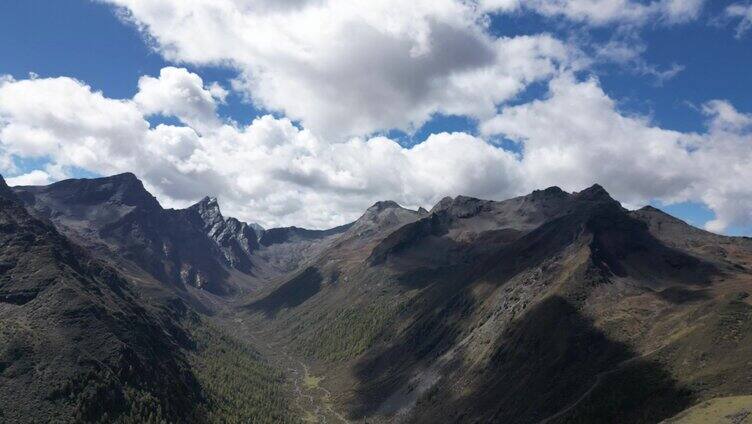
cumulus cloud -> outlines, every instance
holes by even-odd
[[[707,229],[721,231],[732,225],[752,225],[752,188],[743,182],[752,178],[752,171],[747,165],[752,158],[752,116],[740,113],[725,101],[711,101],[702,108],[708,119],[708,131],[702,134],[669,131],[653,125],[647,118],[620,113],[616,103],[605,94],[596,80],[577,81],[573,76],[566,74],[551,81],[548,98],[505,109],[496,117],[481,124],[482,133],[488,136],[504,136],[524,145],[524,155],[519,164],[529,189],[557,184],[571,191],[599,181],[618,199],[635,206],[657,199],[670,203],[691,200],[705,202],[715,213],[717,218],[707,224]]]
[[[234,85],[260,107],[281,113],[327,139],[341,141],[352,135],[365,135],[391,129],[414,130],[436,113],[466,115],[480,120],[494,114],[497,105],[510,99],[532,82],[549,78],[561,67],[571,66],[577,55],[571,47],[547,35],[506,38],[495,38],[488,34],[486,17],[474,3],[455,0],[419,0],[411,1],[329,0],[276,2],[253,0],[208,0],[200,1],[168,0],[105,0],[120,7],[121,16],[138,26],[167,60],[202,65],[221,65],[235,68],[239,75]]]
[[[161,70],[158,78],[144,76],[139,79],[138,86],[138,92],[133,99],[141,111],[146,115],[152,115],[157,114],[176,117],[183,123],[199,130],[221,124],[216,112],[218,102],[224,102],[228,92],[216,82],[205,88],[203,80],[197,74],[189,72],[185,68],[166,67]]]
[[[143,154],[139,142],[150,127],[133,101],[105,98],[101,92],[96,92],[82,82],[66,77],[49,79],[40,78],[15,81],[8,78],[0,82],[0,140],[4,162],[10,161],[9,157],[53,157],[57,163],[67,166],[88,169],[96,169],[105,174],[115,172],[132,163],[129,159]],[[56,177],[65,176],[61,170],[49,169],[50,173]]]
[[[633,0],[529,0],[525,1],[517,0],[480,0],[481,9],[491,12],[510,12],[520,10],[529,10],[548,17],[562,17],[572,21],[598,26],[613,24],[622,25],[643,25],[652,21],[661,21],[671,24],[689,21],[697,18],[701,12],[705,0],[656,0],[648,2]]]
[[[739,21],[736,27],[736,37],[740,38],[746,34],[752,27],[752,4],[735,3],[728,6],[725,10],[725,16],[729,19]]]
[[[50,183],[51,179],[50,175],[46,172],[41,170],[34,170],[27,173],[7,178],[6,183],[11,186],[39,185],[46,185]]]
[[[64,178],[76,167],[104,175],[127,171],[136,172],[165,206],[184,206],[206,195],[218,196],[226,214],[269,226],[294,224],[320,228],[342,224],[358,216],[365,207],[378,200],[391,199],[409,207],[430,206],[445,195],[464,195],[501,199],[555,184],[573,192],[598,182],[627,204],[637,206],[656,199],[671,203],[689,200],[704,202],[717,216],[706,226],[713,231],[752,224],[752,189],[747,183],[752,177],[752,118],[721,99],[709,102],[700,109],[707,119],[707,130],[702,133],[684,133],[662,129],[643,117],[620,113],[617,103],[604,92],[595,78],[580,80],[568,72],[550,80],[547,98],[501,109],[501,113],[482,122],[480,137],[462,133],[436,133],[409,149],[384,136],[351,138],[334,144],[286,118],[263,116],[244,126],[226,122],[198,132],[189,126],[161,125],[150,127],[139,104],[133,99],[118,100],[108,98],[79,81],[65,77],[16,81],[5,77],[0,84],[0,150],[8,173],[14,157],[47,158],[47,168],[9,179],[11,184],[36,184]],[[520,143],[522,153],[511,153],[487,141],[501,137]]]
[[[9,80],[0,85],[0,150],[5,157],[46,158],[50,163],[45,169],[11,179],[12,184],[33,184],[63,178],[77,168],[104,175],[128,171],[136,172],[165,206],[184,206],[206,195],[217,195],[228,214],[269,226],[286,224],[326,227],[346,222],[358,216],[364,208],[377,200],[390,198],[409,206],[430,205],[445,195],[467,194],[485,197],[506,197],[515,193],[518,177],[515,156],[473,136],[461,133],[432,135],[417,147],[409,149],[386,137],[354,138],[342,143],[330,143],[284,118],[264,116],[243,127],[227,124],[210,127],[200,133],[188,126],[159,125],[151,128],[144,117],[143,104],[135,100],[113,100],[105,97],[80,81],[63,77],[16,81]]]

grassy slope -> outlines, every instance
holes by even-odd
[[[666,421],[667,424],[696,424],[707,423],[730,424],[752,424],[752,396],[734,396],[732,397],[717,398],[702,403],[691,408]]]

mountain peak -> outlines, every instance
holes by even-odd
[[[404,208],[393,201],[379,201],[367,209],[352,225],[349,229],[350,232],[362,236],[375,233],[377,231],[411,221],[418,216],[418,212]]]
[[[575,194],[578,198],[582,200],[595,201],[601,201],[616,202],[605,189],[600,185],[596,183],[590,187]]]
[[[368,211],[375,212],[379,212],[387,209],[400,208],[402,207],[396,202],[389,200],[384,201],[378,201],[366,210]]]
[[[200,222],[200,224],[208,229],[210,229],[219,225],[223,225],[226,221],[221,212],[217,199],[213,197],[206,196],[198,202],[187,208],[188,211],[193,211],[197,214],[197,218]]]
[[[136,175],[134,173],[130,172],[125,172],[123,173],[117,174],[107,177],[103,177],[106,179],[116,180],[129,181],[140,181]]]
[[[0,197],[7,199],[11,199],[15,198],[15,195],[8,185],[2,175],[0,175]]]
[[[189,209],[197,209],[201,215],[207,214],[208,213],[222,217],[218,201],[216,197],[205,196],[201,200],[189,207]]]
[[[657,212],[662,212],[663,214],[663,211],[650,205],[647,205],[639,209],[640,211]]]
[[[449,208],[452,204],[454,202],[454,198],[450,197],[451,196],[447,196],[443,198],[437,203],[434,206],[430,211],[431,213]]]
[[[209,205],[213,206],[216,205],[218,206],[218,201],[216,197],[205,196],[205,197],[201,199],[198,203],[198,204]]]
[[[143,182],[134,174],[130,172],[123,173],[99,178],[95,178],[90,180],[84,179],[79,179],[76,181],[90,181],[101,184],[111,184],[116,187],[128,188],[142,191],[148,193],[144,187]],[[151,196],[150,192],[148,196]]]
[[[235,231],[246,232],[245,226],[252,232],[258,241],[265,230],[262,226],[256,223],[246,223],[232,217],[224,218],[217,198],[212,196],[206,196],[185,210],[195,212],[200,220],[200,225],[206,227],[210,232],[210,237],[212,231],[223,231],[226,226],[231,227]]]
[[[535,190],[531,193],[533,196],[554,197],[568,196],[568,194],[558,186],[552,186],[542,190]]]
[[[431,209],[431,213],[434,213],[443,211],[457,218],[465,218],[473,216],[480,212],[484,208],[488,206],[493,201],[484,200],[473,197],[460,195],[453,198],[451,197],[445,197]]]
[[[141,208],[149,210],[161,209],[157,199],[147,191],[142,182],[131,172],[96,178],[65,179],[46,186],[16,186],[13,190],[16,194],[23,193],[30,194],[34,196],[42,195],[58,202],[86,204],[90,209],[93,205],[103,205],[107,204]]]

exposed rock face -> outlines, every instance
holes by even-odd
[[[72,179],[45,186],[14,187],[13,190],[35,215],[53,223],[59,231],[99,256],[124,267],[130,272],[142,272],[155,279],[179,289],[191,286],[219,295],[231,294],[240,289],[251,290],[262,281],[293,269],[319,251],[318,245],[346,230],[348,226],[320,231],[294,227],[265,230],[257,224],[249,224],[222,215],[216,199],[207,197],[189,208],[180,210],[163,209],[133,173],[126,173],[109,177],[90,179]]]
[[[227,277],[227,271],[224,265],[225,260],[214,240],[208,237],[204,228],[189,220],[182,211],[166,210],[145,190],[142,183],[131,173],[106,178],[65,180],[48,186],[36,187],[17,187],[13,190],[37,216],[51,221],[61,232],[90,249],[115,262],[128,261],[158,280],[179,288],[189,285],[207,290],[216,294],[227,294],[233,289],[223,283]]]
[[[223,218],[216,198],[205,197],[198,203],[188,208],[183,211],[187,219],[200,228],[215,242],[227,265],[242,272],[251,273],[253,267],[252,260],[253,252],[259,248],[259,235],[252,226],[233,218]]]

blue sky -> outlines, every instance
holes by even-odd
[[[545,34],[579,49],[591,58],[591,63],[573,70],[579,81],[596,78],[600,88],[615,104],[615,109],[623,116],[636,116],[653,126],[686,134],[707,132],[710,124],[703,107],[711,100],[722,99],[742,114],[752,113],[752,33],[736,34],[740,20],[727,16],[727,7],[745,2],[705,1],[696,17],[677,23],[668,23],[648,17],[639,23],[614,21],[607,24],[588,22],[589,18],[567,19],[558,14],[548,16],[524,8],[508,13],[489,13],[484,31],[491,37],[513,37]],[[117,16],[117,10],[112,4],[83,0],[57,1],[28,0],[3,2],[0,9],[0,71],[0,75],[10,75],[16,80],[71,77],[112,99],[132,99],[139,91],[139,78],[146,76],[156,77],[164,67],[177,66],[199,76],[206,85],[215,81],[227,90],[227,96],[216,102],[216,112],[222,120],[242,128],[252,123],[255,118],[271,113],[278,119],[288,118],[301,130],[316,119],[315,113],[297,112],[293,103],[270,96],[263,98],[252,90],[234,89],[233,82],[245,72],[259,71],[253,63],[241,66],[184,52],[171,56],[155,31],[141,31]],[[478,124],[485,119],[471,114],[452,115],[439,111],[432,113],[425,123],[418,119],[412,128],[377,124],[366,126],[362,133],[348,131],[348,135],[367,137],[385,135],[408,149],[441,132],[461,132],[484,139],[513,154],[525,155],[524,142],[516,142],[511,134],[482,134]],[[706,204],[712,196],[688,195],[687,199],[651,198],[644,199],[700,227],[714,219],[715,211]],[[550,75],[526,83],[524,89],[496,104],[499,114],[506,108],[548,99]],[[55,160],[45,155],[24,157],[14,154],[16,169],[10,173],[19,175],[43,168]],[[622,60],[598,60],[596,51],[611,42],[639,51],[634,58]],[[752,235],[752,227],[742,218],[730,220],[724,231],[731,234]],[[180,126],[180,119],[167,113],[145,114],[152,127],[162,124]],[[65,166],[69,176],[99,175],[102,170],[77,166]],[[136,21],[146,22],[150,17],[142,17],[124,1],[125,7]],[[673,68],[681,70],[662,80],[657,74]],[[332,222],[345,217],[329,210]]]
[[[114,98],[132,98],[137,88],[135,83],[141,75],[156,75],[161,68],[170,64],[146,44],[142,35],[133,26],[123,25],[109,5],[85,0],[51,2],[47,0],[6,1],[0,15],[0,37],[11,42],[0,43],[0,72],[22,78],[33,72],[41,76],[73,76]],[[687,131],[701,131],[703,124],[696,106],[710,99],[721,98],[729,100],[741,110],[752,111],[752,97],[749,93],[752,82],[752,44],[750,37],[734,38],[728,25],[713,24],[704,19],[681,25],[649,27],[640,31],[647,48],[643,59],[659,68],[668,68],[674,64],[685,66],[685,70],[661,86],[653,79],[616,65],[601,66],[597,72],[602,84],[609,94],[618,99],[624,110],[653,116],[656,123],[666,128]],[[493,16],[491,31],[499,35],[535,34],[541,32],[552,32],[565,37],[574,25],[558,25],[554,19],[537,16],[522,15],[508,16]],[[439,116],[415,134],[413,138],[422,139],[425,134],[438,131],[474,130],[474,123],[457,116]],[[248,122],[263,112],[242,101],[240,96],[233,96],[220,112],[240,122]],[[231,79],[236,73],[231,69],[183,65],[210,81]],[[715,1],[708,3],[704,12],[708,16],[719,16],[732,1]],[[582,29],[597,41],[606,42],[613,34],[613,28]]]

